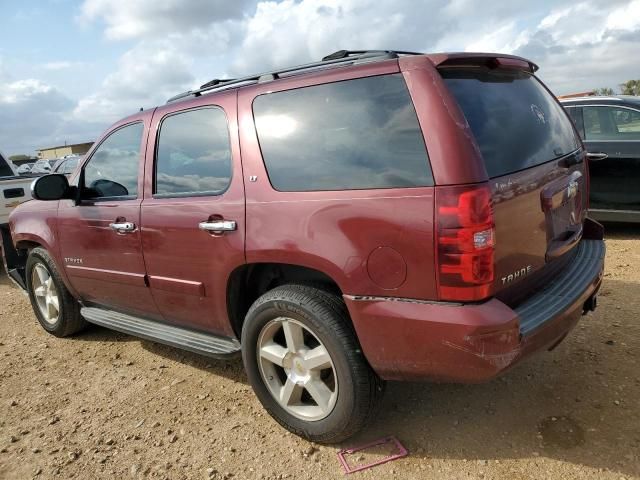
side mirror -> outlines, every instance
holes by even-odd
[[[44,201],[59,200],[67,198],[71,198],[71,190],[66,176],[61,174],[50,174],[38,178],[34,180],[31,186],[31,194],[34,199]]]

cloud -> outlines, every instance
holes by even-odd
[[[168,97],[212,79],[255,73],[272,68],[317,60],[338,49],[396,49],[426,51],[463,51],[478,50],[520,54],[541,65],[539,75],[558,94],[608,86],[613,87],[630,78],[640,78],[640,68],[635,60],[640,39],[640,0],[553,0],[496,2],[489,4],[472,0],[234,0],[83,0],[76,19],[80,25],[101,30],[108,46],[115,44],[125,49],[112,71],[91,87],[92,94],[73,99],[60,92],[48,78],[55,78],[56,72],[79,66],[76,62],[52,59],[34,71],[43,78],[17,78],[0,64],[0,148],[7,144],[35,147],[69,137],[85,140],[84,135],[94,136],[107,125],[125,115],[164,103]],[[42,102],[43,115],[38,118],[38,102]]]
[[[246,21],[244,38],[237,50],[242,53],[235,56],[230,69],[233,73],[246,74],[274,67],[317,60],[328,54],[341,49],[378,49],[425,50],[444,34],[450,21],[446,18],[439,18],[437,22],[427,20],[435,17],[434,12],[442,11],[447,2],[443,0],[430,0],[419,2],[408,0],[398,0],[385,2],[370,0],[285,0],[281,2],[262,2],[258,4],[255,14]]]
[[[190,0],[187,4],[182,0],[85,0],[81,7],[81,12],[77,20],[82,24],[101,19],[106,25],[105,34],[107,38],[116,40],[142,38],[157,37],[209,27],[212,23],[221,22],[228,19],[239,19],[248,8],[253,6],[255,2],[251,0]]]
[[[195,80],[190,71],[190,66],[184,55],[168,44],[159,45],[155,42],[143,43],[123,55],[119,62],[117,70],[106,78],[96,92],[80,100],[73,111],[75,119],[89,118],[106,124],[114,122],[119,118],[137,111],[141,108],[149,108],[165,102],[169,97],[192,86]]]
[[[585,2],[557,9],[541,20],[536,30],[527,41],[516,49],[515,53],[531,59],[541,66],[539,75],[558,95],[579,91],[586,91],[602,87],[612,87],[616,91],[619,84],[629,79],[640,77],[640,68],[635,60],[640,39],[640,0],[635,0],[627,4],[616,6],[604,15],[602,9],[596,9],[593,4]]]
[[[62,61],[52,61],[41,65],[44,70],[56,71],[69,69],[74,68],[78,68],[84,65],[82,62]]]
[[[74,105],[74,101],[64,95],[56,89],[35,79],[26,79],[4,82],[0,79],[0,123],[0,148],[8,155],[19,153],[32,154],[35,148],[62,143],[88,140],[89,133],[86,128],[82,128],[69,122],[68,117]]]

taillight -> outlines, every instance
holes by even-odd
[[[463,301],[475,301],[490,297],[494,275],[495,227],[491,199],[491,191],[487,184],[468,186],[450,186],[436,187],[436,235],[438,271],[438,286],[440,300]]]

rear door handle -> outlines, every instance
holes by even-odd
[[[236,231],[237,227],[236,221],[230,220],[215,220],[211,221],[199,222],[199,229],[213,233],[221,233],[231,231]]]
[[[120,234],[131,233],[135,231],[136,230],[136,226],[134,223],[130,222],[117,222],[115,223],[110,223],[109,226],[110,228]]]
[[[587,159],[591,162],[595,162],[603,160],[607,158],[608,158],[608,154],[604,153],[587,153]]]

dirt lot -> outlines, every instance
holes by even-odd
[[[285,432],[265,414],[247,384],[240,360],[222,363],[95,327],[70,340],[48,336],[37,324],[28,301],[0,275],[0,478],[168,478],[172,479],[253,478],[329,479],[343,477],[336,455],[338,447],[313,446]],[[353,476],[365,479],[563,478],[623,479],[640,478],[640,228],[609,228],[607,271],[598,311],[586,317],[570,337],[554,351],[534,357],[492,383],[474,386],[390,383],[379,419],[348,446],[394,434],[409,448],[410,456]]]

